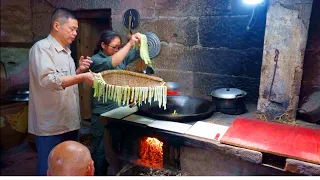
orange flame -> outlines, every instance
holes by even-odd
[[[138,163],[148,167],[158,168],[162,168],[163,164],[163,152],[162,148],[164,143],[155,138],[148,137],[143,139],[140,142],[140,150],[139,154],[141,159],[138,160]]]

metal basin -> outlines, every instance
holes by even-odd
[[[160,120],[164,120],[180,122],[197,121],[205,119],[209,117],[213,114],[214,110],[214,106],[213,106],[212,102],[202,99],[189,96],[167,96],[167,106],[166,110],[158,107],[158,102],[154,102],[150,105],[151,104],[145,104],[139,107],[139,112],[146,116]],[[173,113],[176,112],[176,114]]]

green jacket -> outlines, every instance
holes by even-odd
[[[124,70],[127,65],[139,58],[140,58],[139,53],[135,48],[131,50],[130,50],[125,58],[117,67],[113,67],[112,64],[112,57],[110,56],[105,55],[102,51],[99,51],[98,53],[91,57],[91,59],[93,62],[90,66],[90,70],[93,72],[98,73],[107,70],[117,69],[120,70]],[[91,112],[94,114],[99,114],[99,115],[105,112],[109,111],[118,107],[116,103],[112,101],[108,101],[107,103],[102,103],[102,100],[98,101],[97,98],[93,97],[93,93],[92,92],[91,105]]]

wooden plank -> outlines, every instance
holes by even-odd
[[[96,47],[98,40],[99,42],[101,32],[104,30],[109,28],[109,26],[108,19],[100,19],[102,17],[98,14],[104,12],[100,10],[97,10],[97,16],[92,16],[95,14],[91,14],[90,18],[95,17],[97,18],[93,19],[79,19],[79,24],[78,35],[76,41],[75,41],[77,49],[76,48],[77,55],[77,59],[74,60],[78,61],[80,57],[81,56],[87,57],[86,56],[92,57],[94,54],[94,50]],[[80,105],[81,117],[83,119],[90,119],[91,117],[91,106],[92,88],[86,83],[80,83],[79,86]],[[84,11],[84,14],[89,14],[93,11]],[[80,10],[78,13],[82,14],[81,13]],[[103,17],[107,18],[107,16]]]
[[[300,160],[313,163],[320,164],[320,130],[301,127],[290,125],[264,121],[240,117],[238,117],[229,128],[222,138],[220,142],[223,143],[237,146],[268,153]]]
[[[92,10],[84,9],[79,9],[74,11],[78,19],[104,19],[109,20],[111,16],[111,9],[96,9]]]
[[[92,43],[90,38],[91,34],[91,25],[89,20],[83,20],[79,22],[79,36],[80,40],[78,47],[78,52],[77,56],[79,61],[81,55],[85,57],[94,55],[93,54],[91,45]],[[81,118],[84,119],[90,119],[91,117],[91,97],[92,89],[88,84],[84,83],[80,83],[79,88],[80,100],[80,104]]]

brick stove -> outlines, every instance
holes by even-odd
[[[130,168],[131,174],[136,172],[133,171],[145,172],[146,173],[150,171],[150,169],[156,170],[165,169],[169,169],[174,172],[178,172],[181,170],[180,163],[180,146],[183,139],[176,133],[162,133],[165,131],[150,127],[145,124],[116,119],[108,117],[103,120],[106,124],[107,138],[105,142],[107,150],[107,158],[112,170],[111,174],[121,173],[122,174],[128,173]]]
[[[168,175],[179,175],[183,174],[188,175],[287,175],[291,173],[285,172],[276,168],[263,165],[262,153],[257,151],[241,148],[220,143],[213,134],[215,126],[210,121],[211,118],[187,123],[180,123],[156,120],[146,117],[137,110],[137,108],[121,107],[101,115],[101,121],[105,126],[105,146],[107,157],[109,164],[108,174],[113,175],[137,175],[140,173],[148,173],[152,170],[166,171]],[[198,125],[203,125],[199,128],[210,133],[211,139],[199,134],[192,135],[191,130]],[[223,136],[222,130],[220,135]]]

